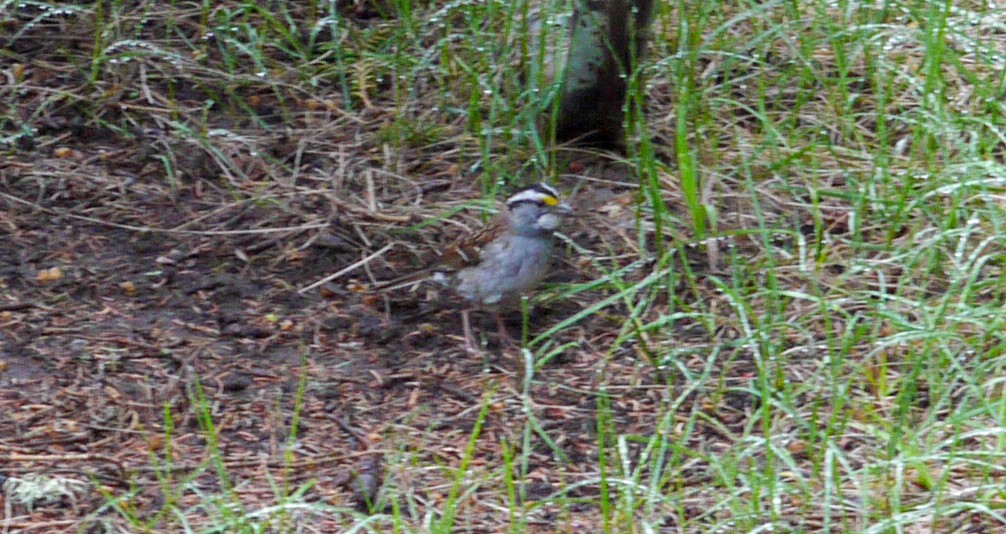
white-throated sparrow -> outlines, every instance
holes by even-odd
[[[554,244],[554,234],[566,216],[572,214],[572,207],[561,201],[557,189],[545,184],[539,184],[521,190],[507,199],[505,209],[497,219],[478,232],[458,240],[441,250],[436,258],[424,269],[379,285],[374,289],[393,289],[429,279],[447,287],[451,293],[465,301],[462,316],[467,350],[476,351],[469,316],[470,308],[480,308],[495,312],[502,336],[506,336],[498,310],[518,304],[521,294],[534,288],[547,273]]]

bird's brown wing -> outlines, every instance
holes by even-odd
[[[445,247],[438,258],[429,266],[433,271],[452,272],[477,265],[482,261],[482,255],[486,245],[498,238],[501,231],[505,229],[502,222],[495,221],[477,232],[467,235]]]
[[[374,286],[374,290],[391,290],[407,286],[431,277],[435,273],[451,273],[477,265],[482,261],[482,253],[486,245],[498,238],[501,231],[505,231],[505,221],[496,220],[476,232],[464,236],[441,249],[438,255],[427,262],[427,267],[392,280],[380,283]]]

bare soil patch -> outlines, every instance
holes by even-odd
[[[672,342],[676,348],[713,343],[705,326],[682,320],[653,346],[624,340],[613,350],[629,312],[619,301],[555,335],[556,346],[570,345],[537,374],[528,395],[523,395],[525,362],[516,351],[502,351],[487,320],[488,353],[482,358],[464,354],[457,309],[432,302],[425,290],[378,295],[367,287],[416,267],[418,256],[486,218],[481,206],[487,161],[465,118],[425,104],[402,112],[384,66],[352,73],[352,107],[345,106],[346,88],[335,74],[318,73],[309,83],[278,47],[263,54],[271,61],[268,82],[249,71],[220,75],[221,54],[197,10],[176,9],[168,23],[143,11],[123,14],[122,25],[137,24],[131,39],[156,41],[177,63],[157,54],[101,63],[93,80],[82,66],[100,56],[92,14],[41,17],[14,39],[6,73],[20,83],[0,89],[12,112],[2,131],[10,141],[0,166],[0,476],[23,478],[33,474],[85,481],[87,489],[29,507],[14,502],[2,525],[21,532],[79,531],[101,522],[129,530],[128,514],[162,527],[172,507],[185,509],[193,525],[209,524],[211,511],[198,509],[207,495],[237,494],[246,510],[274,504],[278,488],[291,489],[311,482],[307,500],[365,511],[373,486],[403,503],[440,511],[479,420],[480,408],[490,406],[468,469],[478,473],[476,490],[460,504],[459,522],[474,531],[501,532],[508,526],[504,452],[521,445],[529,410],[555,445],[533,436],[527,478],[516,482],[529,500],[550,499],[528,519],[539,530],[599,530],[599,424],[611,425],[611,435],[653,435],[661,408],[678,394],[648,361]],[[590,257],[567,246],[550,282],[586,282],[652,254],[637,250],[642,240],[656,248],[654,226],[637,210],[640,195],[626,166],[579,153],[564,160],[559,181],[583,214],[566,232]],[[741,433],[753,399],[733,391],[707,401],[717,423],[689,434],[699,448],[712,450]],[[553,286],[531,312],[531,337],[610,295],[610,287],[563,297]],[[745,227],[748,202],[740,194],[724,200],[723,225]],[[723,383],[742,383],[755,373],[738,348]],[[362,261],[391,244],[388,251],[314,291],[297,290]],[[723,273],[711,254],[686,258],[694,272]],[[506,146],[496,155],[524,173],[525,148]],[[676,475],[699,484],[711,478],[698,461]],[[723,299],[711,285],[688,288],[689,298]],[[669,187],[664,198],[670,210],[685,211],[678,192]],[[344,527],[334,515],[311,527],[329,533]],[[645,276],[651,264],[621,273],[625,285]],[[684,502],[679,512],[702,514],[704,497]],[[353,20],[360,28],[380,22],[366,9]],[[602,396],[612,420],[597,421]],[[680,363],[700,371],[704,362],[697,356]],[[522,317],[509,316],[511,332],[521,332]],[[420,526],[425,519],[409,508],[409,520]],[[629,440],[630,457],[643,446]],[[657,98],[671,98],[665,83]],[[654,309],[667,303],[656,295]]]
[[[374,295],[366,290],[369,279],[384,279],[413,266],[416,255],[455,232],[435,227],[403,236],[388,231],[424,220],[414,207],[423,191],[381,187],[376,198],[382,212],[366,212],[367,185],[358,171],[337,188],[325,183],[343,162],[337,153],[302,166],[317,191],[289,182],[242,183],[249,195],[208,170],[191,170],[173,187],[143,162],[147,146],[122,136],[52,134],[39,136],[44,147],[20,150],[0,164],[0,289],[0,445],[8,459],[1,475],[23,477],[29,473],[96,481],[101,487],[26,509],[20,505],[7,524],[24,532],[79,528],[91,521],[122,521],[105,508],[110,498],[127,495],[138,516],[153,518],[165,504],[158,469],[196,478],[205,491],[220,490],[221,477],[207,466],[212,451],[219,450],[230,480],[249,509],[274,499],[273,479],[296,486],[315,479],[310,499],[365,509],[355,481],[362,471],[427,500],[446,496],[449,469],[410,476],[399,463],[402,457],[457,468],[488,392],[493,391],[492,407],[475,456],[480,468],[502,465],[501,442],[518,443],[524,418],[520,397],[523,362],[515,352],[502,353],[489,320],[483,322],[490,346],[485,359],[464,354],[456,309],[427,301],[426,291]],[[596,394],[599,365],[607,365],[633,393],[613,400],[619,432],[652,430],[646,408],[662,398],[630,350],[613,359],[602,352],[621,323],[619,317],[602,314],[562,333],[563,340],[580,342],[551,363],[534,384],[535,409],[567,458],[541,444],[528,488],[531,496],[551,496],[572,479],[594,476],[597,463]],[[539,305],[532,313],[532,336],[582,308],[584,296]],[[451,199],[476,197],[468,177],[439,181],[421,200],[427,206],[450,205]],[[300,295],[297,289],[349,266],[391,241],[400,241],[389,254],[342,278]],[[569,234],[581,242],[629,238],[631,216],[625,211],[626,224],[602,230],[583,220]],[[506,518],[476,503],[467,522],[495,532]],[[552,282],[586,280],[572,252],[556,268]],[[305,380],[292,460],[286,459],[301,380]],[[630,188],[600,194],[605,199],[634,195]],[[521,332],[520,314],[509,317],[511,332]],[[244,134],[271,142],[267,133],[246,128]],[[471,211],[458,220],[476,226],[480,217]],[[578,202],[588,208],[597,193],[583,194]],[[572,524],[597,520],[587,513]]]

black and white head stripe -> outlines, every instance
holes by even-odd
[[[512,196],[508,199],[506,204],[509,209],[522,203],[531,203],[542,204],[548,206],[555,206],[560,203],[558,190],[546,184],[542,183],[522,190]]]

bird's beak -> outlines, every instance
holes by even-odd
[[[552,210],[557,213],[568,216],[574,214],[574,209],[568,204],[564,202],[560,202],[560,203],[552,207]]]

